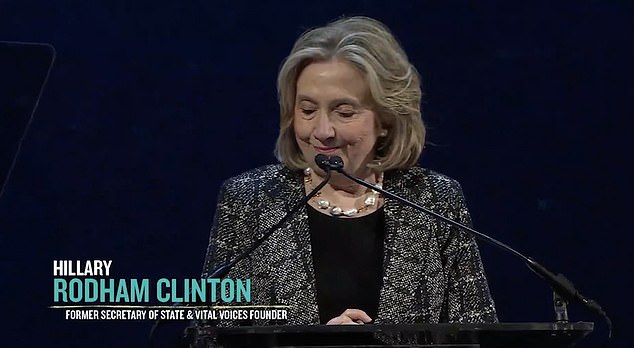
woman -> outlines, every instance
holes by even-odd
[[[426,137],[420,111],[421,93],[418,74],[389,30],[378,21],[363,16],[342,19],[307,32],[298,39],[278,74],[278,90],[281,113],[280,131],[275,150],[279,164],[258,168],[226,181],[222,186],[204,269],[205,277],[217,266],[250,245],[320,182],[325,174],[314,162],[315,155],[341,156],[349,173],[421,204],[447,217],[467,225],[471,223],[460,186],[453,179],[416,166]],[[232,278],[251,278],[253,305],[288,305],[288,325],[443,322],[493,322],[497,320],[477,247],[473,239],[456,229],[354,183],[339,174],[334,174],[328,184],[301,210],[246,259],[237,264],[228,275]],[[221,322],[220,325],[233,325],[237,322]],[[255,321],[256,326],[269,323]]]

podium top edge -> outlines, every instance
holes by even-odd
[[[226,334],[235,334],[239,333],[248,334],[289,333],[324,333],[367,332],[416,332],[420,331],[453,332],[467,331],[472,332],[508,332],[531,331],[551,331],[555,332],[566,331],[591,332],[594,328],[594,322],[575,322],[561,323],[539,322],[509,322],[505,323],[468,323],[406,324],[377,324],[355,325],[285,325],[263,326],[217,327],[208,326],[204,329]]]

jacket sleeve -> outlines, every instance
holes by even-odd
[[[234,186],[231,181],[226,181],[221,186],[218,197],[216,210],[211,231],[203,268],[202,277],[208,277],[218,266],[234,257],[247,246],[248,238],[248,231],[253,231],[253,220],[247,210],[248,206],[241,203],[244,199]],[[248,257],[235,265],[228,275],[229,279],[238,276],[243,278],[249,276],[249,271],[250,267],[247,267],[250,262]]]
[[[245,204],[250,193],[242,190],[230,180],[222,184],[219,194],[214,218],[202,272],[202,277],[207,278],[222,264],[229,261],[247,248],[252,241],[252,233],[255,229],[255,219],[249,210],[249,205]],[[252,263],[249,256],[236,264],[225,277],[244,280],[252,277]],[[219,320],[208,324],[219,326],[236,326],[248,324],[235,320]],[[241,304],[235,302],[227,303],[221,302],[219,295],[215,304],[208,301],[208,305],[227,306]]]
[[[442,321],[462,323],[498,322],[494,303],[490,293],[477,244],[474,237],[456,227],[450,227],[449,237],[446,243],[443,254],[447,284],[447,291],[445,297],[445,317]],[[458,182],[452,180],[449,217],[469,227],[473,227],[462,190]]]

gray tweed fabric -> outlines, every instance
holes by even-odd
[[[483,269],[477,245],[473,238],[440,221],[390,199],[384,199],[386,235],[384,249],[383,281],[375,324],[383,324],[457,322],[462,323],[497,322],[496,314]],[[222,185],[203,272],[205,277],[219,264],[246,248],[305,196],[302,173],[292,171],[280,164],[260,167],[228,180]],[[288,305],[288,321],[283,324],[304,325],[319,323],[307,212],[304,206],[288,223],[276,232],[247,258],[234,267],[229,274],[230,278],[252,278],[252,305]],[[471,222],[460,185],[455,180],[426,169],[416,167],[405,170],[385,172],[383,188],[421,204],[438,213],[467,225]],[[213,325],[228,326],[245,324],[232,321],[221,321]],[[252,325],[281,324],[262,321],[245,323]]]

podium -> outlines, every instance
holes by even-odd
[[[226,348],[241,347],[408,347],[481,348],[554,348],[573,347],[593,330],[594,324],[589,322],[578,322],[574,323],[510,323],[480,324],[443,324],[345,325],[330,326],[322,325],[300,326],[271,326],[217,327],[206,326],[189,328],[192,347],[210,347],[221,346]]]

